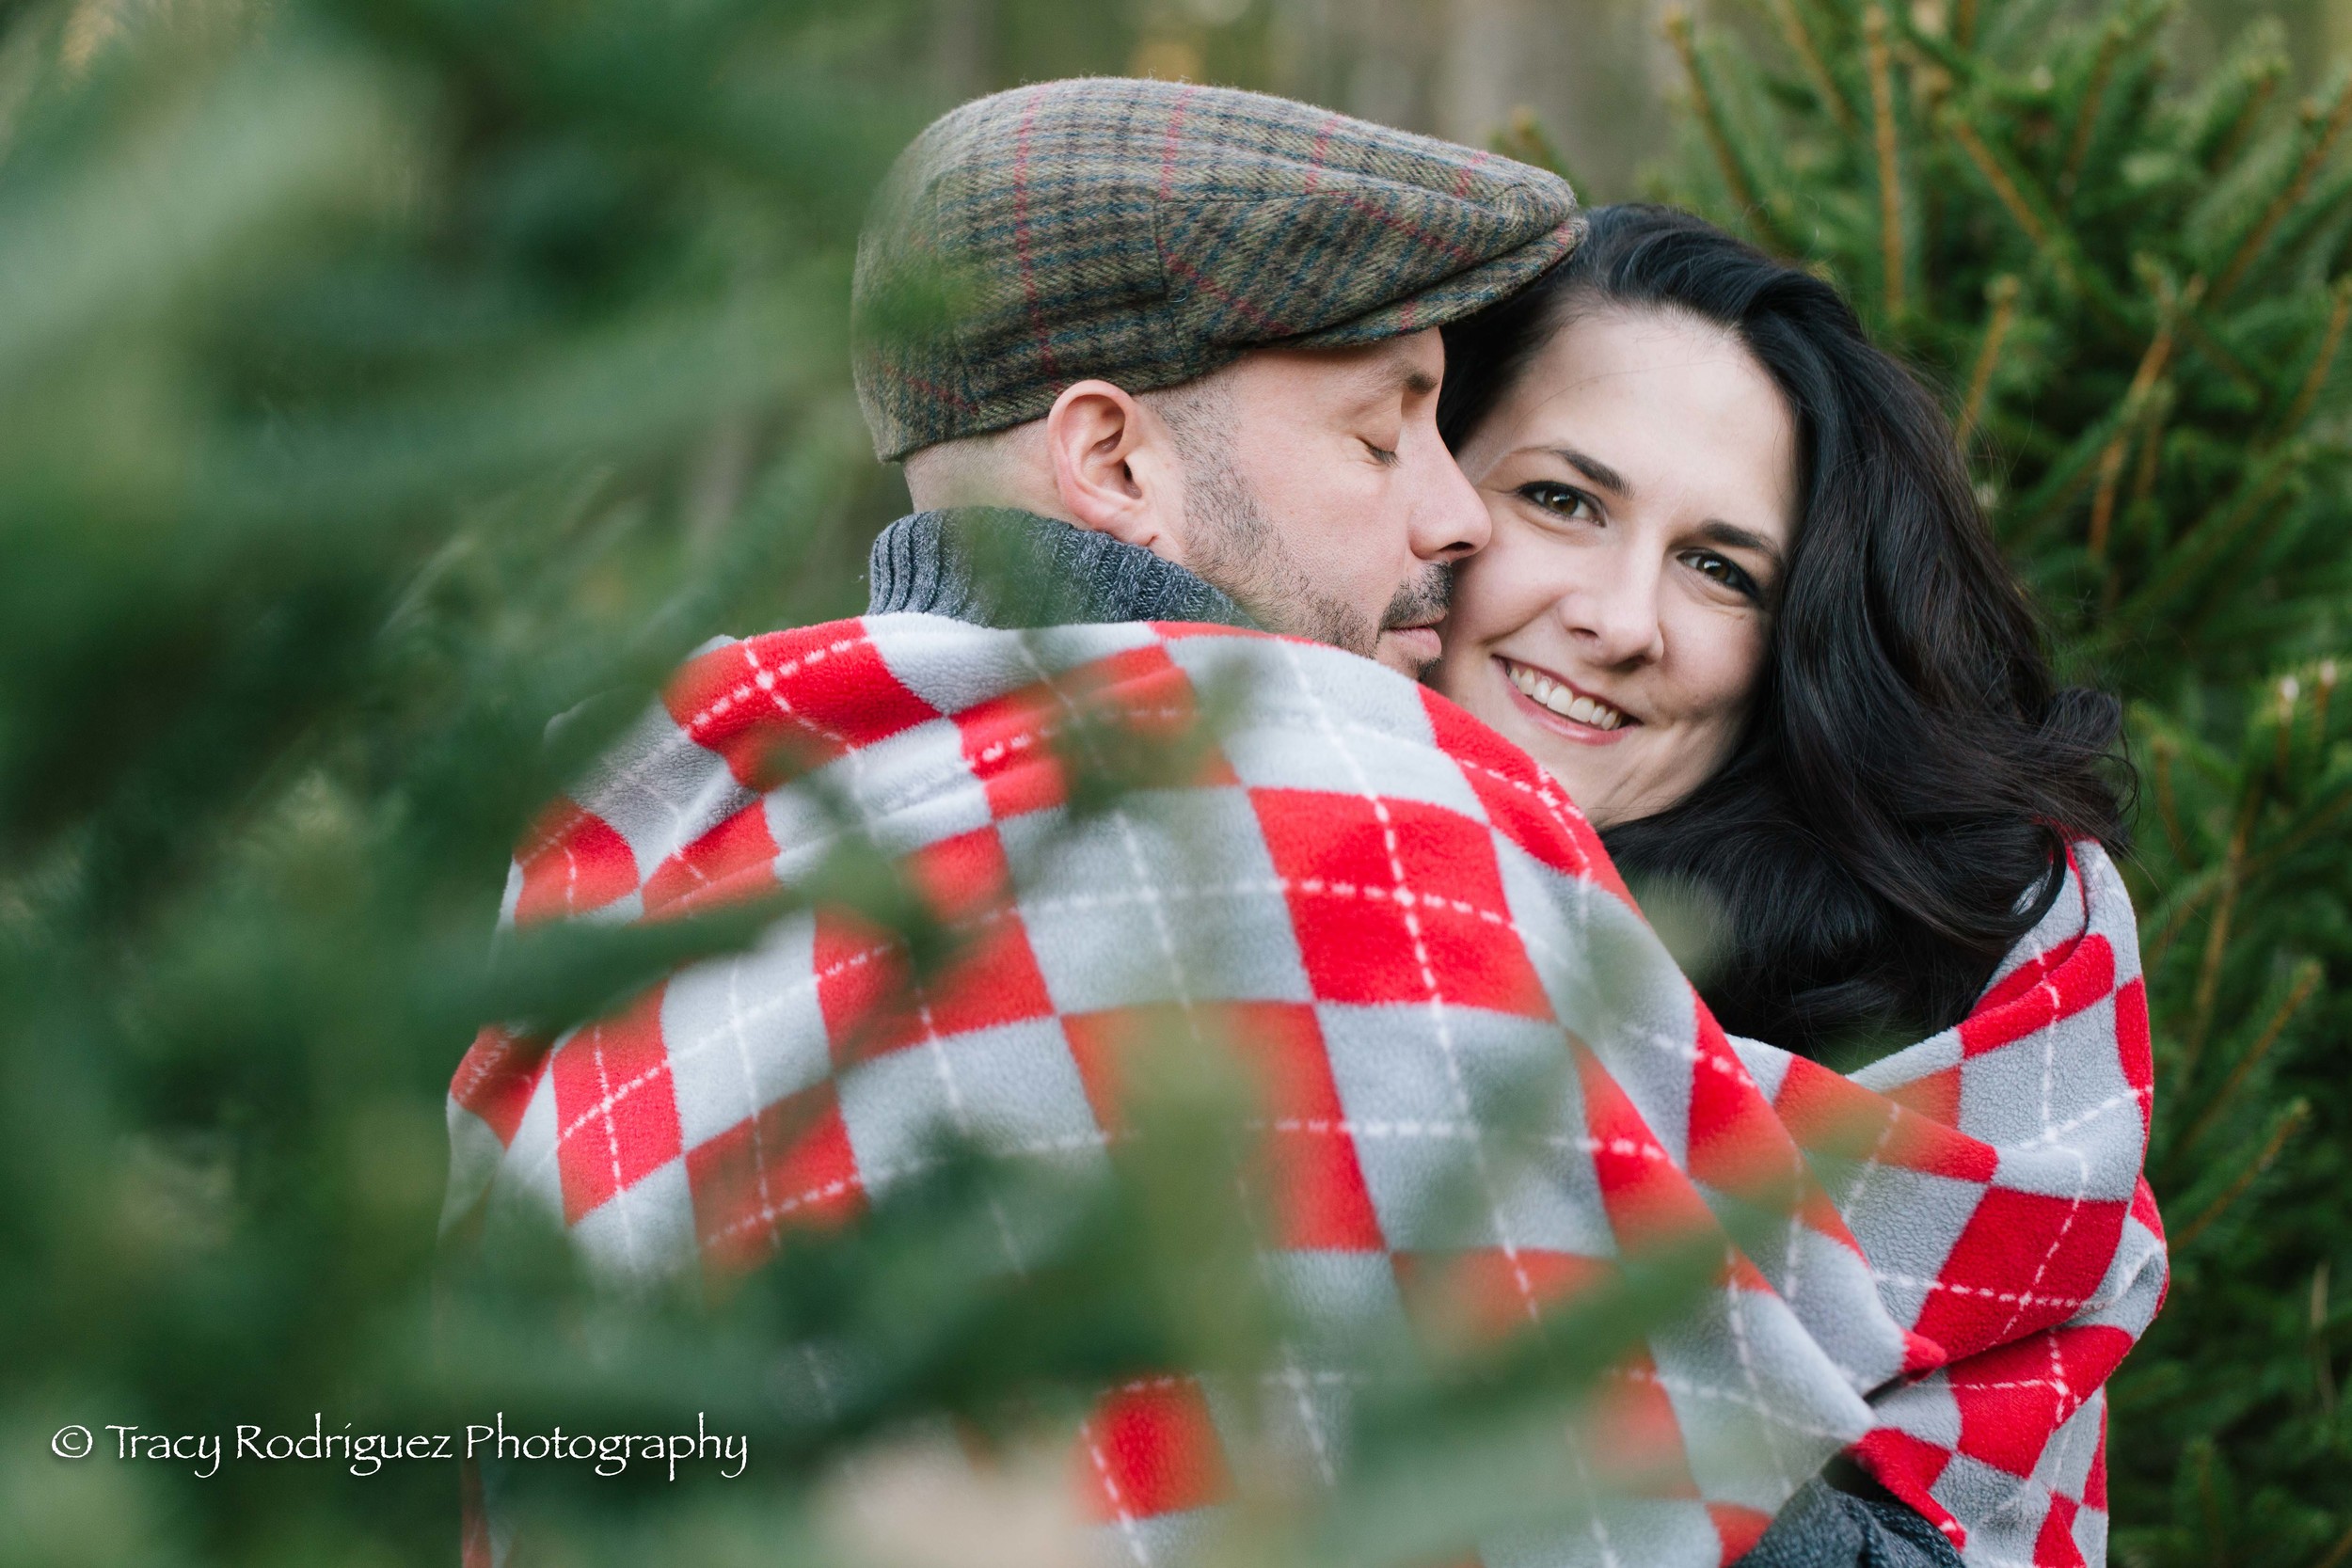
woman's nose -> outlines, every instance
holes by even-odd
[[[1613,666],[1655,662],[1663,653],[1662,619],[1658,610],[1661,571],[1630,560],[1629,551],[1594,551],[1587,563],[1598,568],[1555,601],[1555,612],[1568,632],[1598,664]]]

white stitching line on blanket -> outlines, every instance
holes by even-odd
[[[672,1072],[675,1065],[710,1048],[722,1038],[722,1031],[713,1030],[702,1036],[690,1046],[666,1048],[662,1063],[641,1073],[606,1093],[569,1124],[561,1128],[535,1168],[542,1169],[589,1122],[607,1114],[624,1098],[661,1075]],[[822,983],[894,951],[886,945],[876,945],[855,952],[782,990],[770,1001],[745,1012],[746,1021],[756,1021],[780,1010],[800,995],[816,990]],[[739,966],[757,956],[745,955],[729,962]],[[556,1049],[567,1048],[576,1035],[560,1043]]]
[[[2029,1295],[2041,1282],[2081,1213],[2091,1180],[2090,1163],[2080,1148],[2068,1145],[2053,1145],[2072,1155],[2077,1167],[2077,1187],[2065,1214],[2025,1290]],[[2056,1033],[2045,1026],[2045,1052],[2042,1113],[2045,1132],[2049,1129],[2055,1070]],[[2021,1300],[1992,1342],[2005,1343],[2027,1307]],[[2059,1014],[2060,1001],[2055,986],[2046,982],[2042,989],[2050,993],[2054,1021]]]
[[[748,639],[709,650],[703,657],[714,657],[728,651],[738,651],[755,673],[750,679],[737,684],[682,723],[666,712],[666,704],[657,699],[656,707],[674,727],[674,741],[699,752],[707,752],[695,738],[695,731],[723,714],[755,689],[770,690],[772,702],[794,722],[845,747],[844,738],[793,710],[787,701],[771,689],[830,657],[870,643],[870,638],[863,635],[839,640],[774,667],[761,667]],[[617,791],[633,791],[651,799],[675,823],[684,812],[648,782],[676,749],[670,739],[631,760],[628,766],[590,779],[591,792],[601,795]],[[765,687],[758,685],[760,673],[771,677]]]
[[[771,1226],[774,1221],[808,1206],[842,1196],[854,1189],[873,1192],[901,1179],[943,1167],[943,1161],[928,1157],[920,1157],[858,1169],[848,1178],[831,1180],[773,1201],[730,1221],[711,1235],[725,1239]],[[989,1152],[995,1156],[1023,1156],[1050,1159],[1102,1148],[1111,1141],[1107,1135],[1099,1132],[989,1145]]]
[[[1580,882],[1590,884],[1592,870],[1591,861],[1576,834],[1568,814],[1573,813],[1578,823],[1587,821],[1571,802],[1549,789],[1536,787],[1524,781],[1483,764],[1454,758],[1456,766],[1466,771],[1477,773],[1536,800],[1544,809],[1577,859]]]
[[[729,964],[727,979],[727,1024],[734,1037],[746,1103],[756,1103],[759,1097],[747,1032],[744,1026],[740,997],[741,965]],[[762,1126],[764,1112],[756,1109],[748,1118],[753,1164],[759,1202],[764,1211],[771,1202]],[[812,1370],[816,1364],[812,1356]]]
[[[1155,889],[1155,896],[1163,901],[1288,895],[1292,894],[1394,902],[1397,894],[1376,885],[1311,878],[1296,879],[1276,878],[1240,879],[1221,883],[1177,884]],[[1512,915],[1450,897],[1408,889],[1409,897],[1419,905],[1470,918],[1512,933],[1533,956],[1559,964],[1582,962],[1582,956],[1565,950],[1518,923]],[[1133,894],[1083,893],[1021,899],[1020,910],[1032,915],[1110,909],[1137,901]],[[1657,1030],[1628,1030],[1636,1042],[1690,1064],[1712,1059],[1696,1045]],[[977,917],[981,923],[1002,920],[1009,911],[993,909]],[[1565,1027],[1555,1017],[1541,1021]],[[1734,1055],[1717,1065],[1737,1063]]]
[[[1081,1423],[1079,1429],[1090,1461],[1115,1513],[1122,1541],[1138,1568],[1151,1568],[1152,1560],[1137,1524],[1136,1517],[1113,1474],[1107,1458],[1095,1433],[1095,1422],[1090,1418]]]
[[[2152,1098],[2150,1091],[2138,1089],[2128,1089],[2122,1093],[2111,1096],[2063,1122],[2047,1128],[2033,1140],[2033,1144],[2057,1144],[2061,1138],[2102,1117],[2118,1107],[2127,1104],[2137,1107],[2144,1100]]]
[[[2076,1297],[2043,1294],[2032,1291],[1998,1291],[1989,1287],[1967,1285],[1872,1267],[1867,1270],[1873,1279],[1899,1287],[1981,1298],[1997,1303],[2028,1307],[2041,1306],[2066,1307],[2071,1312],[2088,1307],[2104,1307],[2122,1298],[2119,1295]]]
[[[2055,1482],[2072,1462],[2079,1435],[2068,1427],[2092,1401],[2089,1396],[2070,1412],[2030,1473],[2012,1490],[2010,1499],[1977,1527],[1979,1533],[1993,1521],[2018,1514],[2021,1511],[2046,1510],[2050,1498],[2065,1496]],[[2037,1568],[2034,1564],[1986,1555],[1971,1557],[1971,1568],[1979,1560],[1998,1568]],[[2081,1422],[2081,1430],[2095,1445],[2102,1428],[2099,1421]],[[2102,1512],[2081,1504],[2077,1495],[2078,1512]],[[2082,1486],[2078,1480],[2074,1491],[2078,1495]]]
[[[938,1030],[931,1006],[927,1000],[918,1004],[918,1015],[925,1043],[948,1108],[951,1122],[959,1137],[969,1141],[974,1135],[974,1127],[944,1037]],[[1009,1221],[998,1195],[992,1189],[987,1196],[987,1206],[1009,1266],[1019,1277],[1028,1274]]]
[[[1634,1370],[1619,1375],[1653,1382],[1673,1393],[1706,1399],[1747,1410],[1770,1425],[1843,1447],[1850,1441],[1846,1433],[1808,1424],[1756,1397],[1681,1376],[1651,1370]]]
[[[681,750],[710,755],[696,733],[741,702],[757,700],[756,692],[797,728],[818,736],[839,749],[854,778],[864,776],[868,766],[864,748],[853,746],[843,735],[794,708],[783,688],[791,678],[834,656],[872,644],[868,636],[841,639],[776,666],[762,665],[753,639],[739,639],[727,647],[711,649],[705,658],[731,651],[739,654],[751,673],[682,721],[669,715],[672,731],[663,743],[648,750],[627,768],[591,781],[599,796],[616,789],[632,790],[654,800],[676,825],[686,813],[649,783],[664,762]],[[709,883],[700,866],[677,858],[689,843],[680,828],[675,834],[681,840],[656,860],[659,865],[676,861],[701,887]],[[736,781],[744,801],[710,824],[715,827],[741,811],[760,804],[764,798],[743,789]],[[852,791],[870,832],[871,816],[867,803]],[[651,870],[640,866],[639,893]]]
[[[596,1041],[591,1051],[606,1112],[603,1119],[612,1182],[612,1196],[617,1198],[627,1192],[628,1186],[623,1178],[617,1132],[610,1113],[613,1101],[610,1092],[610,1082],[602,1047],[602,1028],[596,1029]],[[625,1250],[632,1265],[638,1260],[638,1247],[631,1205],[618,1204]],[[667,1071],[666,1056],[662,1067],[657,1070]]]
[[[2060,1427],[2071,1411],[2067,1406],[2073,1391],[2065,1376],[2065,1370],[2058,1348],[2058,1336],[2054,1333],[2045,1333],[2045,1343],[2051,1369],[2051,1384],[2054,1395],[2053,1413],[2053,1424]]]
[[[761,663],[755,640],[743,640],[734,644],[751,673],[691,718],[683,727],[691,738],[703,726],[725,715],[738,702],[754,701],[753,690],[762,693],[779,714],[849,752],[851,748],[844,736],[796,709],[780,688],[793,677],[834,656],[861,646],[871,646],[870,637],[843,639],[771,667]]]

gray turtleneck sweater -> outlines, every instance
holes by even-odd
[[[981,625],[1010,626],[1137,621],[1189,621],[1251,626],[1256,623],[1228,595],[1183,567],[1105,535],[1022,511],[974,508],[916,513],[898,520],[877,537],[869,557],[869,614],[900,611],[929,612]]]

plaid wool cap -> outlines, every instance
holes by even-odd
[[[854,291],[856,385],[879,458],[891,461],[933,444],[1041,419],[1070,382],[1098,376],[1136,393],[1188,382],[1259,346],[1349,346],[1445,324],[1511,293],[1567,255],[1583,224],[1568,184],[1552,174],[1498,156],[1279,98],[1232,89],[1140,79],[1092,78],[1035,85],[968,103],[934,121],[899,158],[861,236]]]

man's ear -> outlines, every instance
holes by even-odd
[[[1077,382],[1062,391],[1043,421],[1056,489],[1065,516],[1080,527],[1104,533],[1182,564],[1183,474],[1171,429],[1150,406],[1119,387],[1100,379]]]

